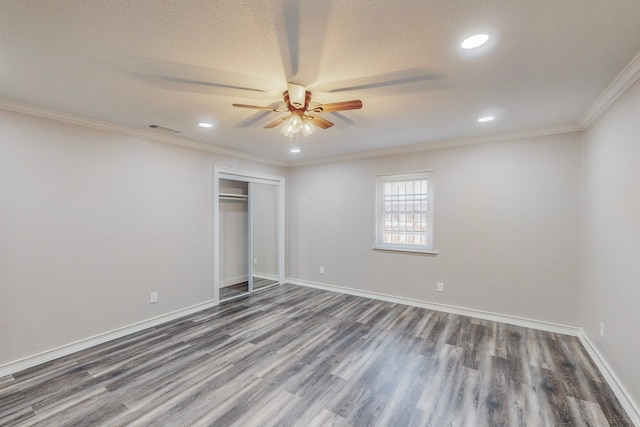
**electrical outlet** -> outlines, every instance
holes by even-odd
[[[437,282],[437,292],[444,292],[444,283],[442,282]]]
[[[325,272],[325,268],[324,266],[320,266],[320,270],[319,268],[321,274],[324,274]]]
[[[158,292],[152,292],[150,296],[150,303],[153,304],[158,302]]]
[[[600,322],[600,337],[604,339],[605,337],[605,326],[604,322]]]
[[[257,265],[258,263],[258,259],[256,256],[254,259],[254,265]]]

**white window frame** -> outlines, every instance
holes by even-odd
[[[375,239],[373,248],[377,250],[421,253],[434,255],[438,253],[434,251],[433,240],[434,233],[433,220],[433,170],[403,173],[384,174],[376,175],[376,193],[375,224]],[[391,182],[406,181],[417,180],[415,179],[427,180],[426,203],[427,207],[423,214],[426,215],[426,244],[384,243],[385,225],[385,184]]]

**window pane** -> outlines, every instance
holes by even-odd
[[[382,222],[379,222],[380,231],[378,231],[379,241],[381,236],[382,243],[412,246],[420,246],[425,247],[427,243],[427,231],[428,223],[427,219],[428,197],[428,178],[416,178],[416,174],[409,174],[406,179],[402,179],[398,176],[392,176],[380,180],[380,188],[382,200],[380,201],[383,212]]]

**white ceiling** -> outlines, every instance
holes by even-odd
[[[577,128],[578,120],[640,50],[640,1],[636,0],[416,0],[412,1],[334,0],[330,1],[212,0],[61,0],[51,1],[1,0],[0,5],[0,98],[137,129],[152,123],[182,130],[180,137],[259,156],[272,161],[295,164],[417,144],[443,145],[449,141],[498,135]],[[322,115],[336,126],[299,139],[303,152],[297,156],[288,153],[290,140],[276,129],[261,129],[281,113],[233,108],[230,104],[281,105],[287,80],[307,86],[315,101],[324,103],[361,98],[364,109]],[[490,43],[474,51],[464,51],[458,46],[466,36],[481,32],[491,35]],[[477,123],[477,118],[488,113],[497,117],[492,123]],[[203,120],[211,120],[216,126],[208,131],[196,125]]]

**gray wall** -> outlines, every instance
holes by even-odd
[[[220,214],[219,225],[220,234],[219,238],[220,250],[220,286],[224,287],[233,285],[247,281],[249,273],[249,224],[248,199],[230,199],[220,198],[219,203]],[[248,182],[220,179],[219,188],[220,193],[248,195]]]
[[[220,279],[221,287],[231,286],[248,280],[249,272],[249,259],[248,200],[220,200],[220,241]]]
[[[637,82],[583,134],[566,134],[295,168],[291,170],[0,110],[0,363],[6,363],[104,332],[212,299],[212,182],[214,165],[287,176],[287,275],[294,278],[582,327],[636,401],[640,401],[640,372],[636,367],[640,346],[639,323],[640,279],[640,143],[640,87]],[[435,169],[435,257],[373,251],[374,174]],[[149,292],[159,291],[159,303],[149,305]],[[598,337],[599,321],[606,323],[606,339]],[[435,282],[444,281],[445,293],[435,293]],[[326,274],[319,274],[319,265],[326,266]]]
[[[635,402],[640,402],[640,369],[637,364],[640,359],[640,80],[622,95],[586,132],[584,158],[583,256],[582,263],[582,326],[590,340],[603,356],[625,386]],[[605,323],[605,339],[600,338],[599,325],[601,321]]]
[[[213,299],[212,206],[214,165],[281,175],[287,174],[285,169],[181,147],[0,110],[0,320],[0,365],[14,360]],[[151,305],[149,300],[151,291],[159,291],[159,303]]]
[[[253,252],[254,262],[257,258],[257,263],[253,265],[253,272],[258,275],[276,280],[278,275],[278,217],[277,213],[278,207],[278,187],[274,185],[258,183],[251,183],[252,227],[252,235]]]
[[[565,134],[513,141],[500,142],[294,168],[290,172],[288,186],[288,264],[293,278],[434,302],[574,326],[579,325],[579,237],[581,154],[582,134]],[[440,253],[436,256],[373,251],[375,174],[423,170],[434,169],[434,249]],[[436,281],[445,282],[445,293],[436,293]],[[325,274],[319,274],[319,266],[325,266]]]

